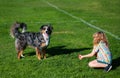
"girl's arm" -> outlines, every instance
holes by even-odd
[[[84,55],[79,54],[81,55],[79,55],[79,59],[82,60],[84,58],[86,58],[94,56],[96,53],[95,51],[94,53],[94,47],[92,51],[92,52],[88,54]]]

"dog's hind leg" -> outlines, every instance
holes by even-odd
[[[21,51],[18,51],[17,58],[20,59],[23,52],[23,50],[19,50]]]
[[[36,50],[36,55],[39,61],[40,59],[41,61],[41,53],[39,49],[40,48],[35,48]]]
[[[23,51],[22,50],[21,57],[24,58],[25,56],[23,55]]]

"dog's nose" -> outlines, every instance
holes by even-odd
[[[48,34],[48,31],[45,32]]]

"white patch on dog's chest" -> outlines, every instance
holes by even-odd
[[[44,39],[46,44],[46,47],[49,43],[49,36],[47,34],[43,34]]]

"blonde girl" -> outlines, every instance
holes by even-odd
[[[81,60],[84,58],[95,56],[96,56],[96,59],[90,62],[89,61],[89,65],[88,63],[89,67],[94,68],[104,68],[104,69],[107,73],[110,69],[111,71],[112,65],[111,66],[112,62],[112,56],[110,51],[108,47],[108,41],[105,34],[102,32],[97,32],[93,34],[93,49],[91,53],[85,55],[81,55],[80,53],[79,58]]]

